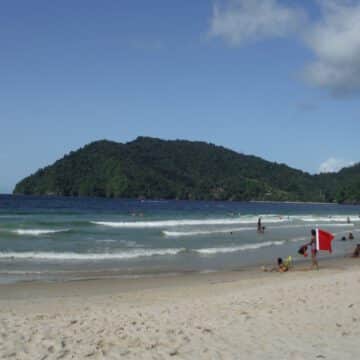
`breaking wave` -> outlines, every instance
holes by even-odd
[[[201,249],[197,249],[196,252],[202,254],[211,255],[221,253],[229,253],[248,250],[255,250],[264,247],[273,246],[277,246],[281,245],[285,243],[285,241],[270,241],[261,243],[253,244],[246,244],[238,246],[228,247],[207,248]]]
[[[171,237],[189,236],[204,235],[222,233],[227,233],[245,231],[254,231],[254,227],[245,227],[241,228],[237,228],[221,229],[208,230],[188,231],[184,232],[174,231],[169,231],[165,230],[161,232],[166,236]]]
[[[229,219],[225,218],[219,219],[194,219],[174,220],[152,221],[115,222],[105,221],[91,221],[91,223],[97,225],[113,227],[122,228],[155,228],[164,227],[187,226],[216,225],[222,225],[245,224],[256,224],[258,219],[257,217],[252,217],[248,218],[235,218]],[[267,224],[270,223],[280,223],[289,221],[283,218],[278,217],[276,218],[268,218],[265,220]]]
[[[131,259],[141,257],[155,256],[172,255],[176,255],[186,250],[182,248],[170,248],[168,249],[138,249],[130,251],[126,251],[118,253],[83,253],[67,252],[63,253],[49,252],[0,252],[0,259],[24,259],[29,260],[33,259],[40,260],[47,260],[70,261],[78,260],[82,261],[91,260],[106,260],[127,259]]]
[[[339,215],[319,216],[309,216],[305,215],[303,216],[290,216],[289,218],[293,220],[300,220],[304,222],[338,222],[347,223],[348,221],[353,222],[359,222],[360,220],[359,216],[349,215],[350,216],[344,215]]]
[[[52,234],[71,231],[68,229],[24,229],[15,229],[17,230],[12,230],[11,232],[18,235],[41,236],[40,235]]]

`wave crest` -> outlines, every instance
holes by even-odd
[[[188,231],[184,232],[174,231],[169,231],[165,230],[161,232],[166,236],[171,237],[189,236],[213,234],[222,233],[241,232],[242,231],[254,231],[254,227],[244,227],[242,228],[238,228],[220,229],[208,230]]]
[[[194,219],[151,221],[116,222],[104,221],[92,221],[90,222],[96,225],[123,228],[153,228],[164,227],[187,226],[216,225],[222,225],[245,224],[256,224],[258,220],[258,217],[251,217],[249,218],[235,218],[229,219],[225,218],[217,219]],[[286,222],[289,220],[279,217],[273,218],[267,218],[265,223],[277,223]]]
[[[68,229],[15,229],[17,230],[12,230],[11,232],[18,235],[23,235],[38,236],[42,235],[58,233],[71,231]]]
[[[183,248],[171,248],[167,249],[139,249],[131,251],[127,251],[118,253],[82,253],[68,252],[64,253],[48,252],[0,252],[0,259],[17,259],[32,260],[30,259],[45,260],[72,261],[77,260],[108,260],[127,259],[131,259],[140,257],[157,256],[172,255],[176,255],[183,251]]]
[[[208,255],[212,255],[220,253],[229,253],[248,250],[255,250],[264,247],[273,246],[277,246],[281,245],[285,243],[285,241],[270,241],[266,242],[253,244],[246,244],[238,246],[229,247],[207,248],[201,249],[197,249],[196,252],[201,254]]]

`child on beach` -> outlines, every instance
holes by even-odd
[[[277,267],[267,268],[264,265],[262,268],[263,271],[268,272],[275,272],[273,271],[282,272],[286,272],[289,270],[291,259],[291,257],[290,257],[284,262],[282,258],[279,257],[277,260]]]
[[[285,272],[289,270],[289,269],[288,265],[283,262],[282,258],[278,258],[278,271],[281,272]]]

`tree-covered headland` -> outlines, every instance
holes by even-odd
[[[203,142],[179,140],[169,141],[146,137],[139,137],[135,140],[124,144],[105,140],[93,142],[65,156],[51,165],[41,169],[19,182],[13,192],[19,194],[75,196],[88,196],[159,199],[234,200],[294,201],[308,201],[354,203],[360,202],[360,164],[341,170],[337,173],[314,175],[292,168],[286,165],[267,161],[255,156],[241,154],[223,147]]]

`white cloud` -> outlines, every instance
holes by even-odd
[[[283,5],[277,0],[228,0],[223,6],[217,5],[214,6],[213,15],[211,22],[210,35],[216,37],[220,37],[232,45],[240,45],[247,41],[255,40],[263,38],[276,37],[283,37],[296,30],[305,19],[305,13],[297,8],[293,8]]]
[[[304,76],[307,82],[318,87],[326,90],[334,96],[343,97],[360,93],[360,0],[316,0],[320,10],[320,16],[311,22],[307,21],[305,7],[301,9],[289,6],[279,0],[224,0],[221,5],[214,6],[209,32],[211,36],[221,38],[232,46],[241,46],[248,42],[266,38],[283,37],[295,32],[304,41],[304,45],[309,48],[315,58],[304,67]]]
[[[319,170],[320,173],[325,173],[336,172],[345,167],[349,166],[354,165],[354,161],[348,161],[341,159],[331,157],[325,161],[320,165]]]
[[[336,96],[344,96],[360,92],[360,1],[328,1],[321,1],[322,15],[321,19],[311,27],[305,35],[305,39],[306,43],[314,53],[315,57],[314,61],[307,66],[305,70],[306,79],[315,85],[326,89]]]

